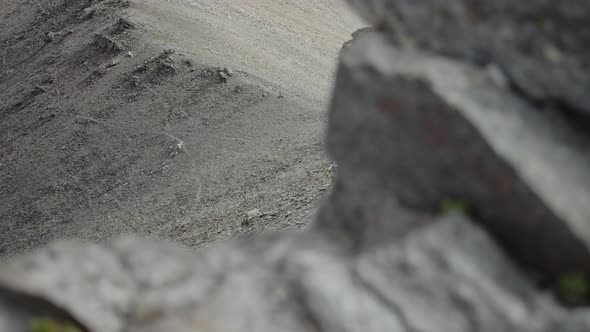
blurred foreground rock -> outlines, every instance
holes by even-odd
[[[372,213],[386,205],[383,197],[397,197],[401,204],[414,210],[436,213],[446,199],[462,202],[473,216],[520,262],[544,275],[556,277],[569,272],[590,273],[590,171],[589,137],[571,128],[560,113],[537,109],[517,94],[498,85],[488,70],[413,50],[397,50],[380,34],[364,35],[344,50],[336,84],[329,124],[328,149],[340,165],[339,173],[346,181],[348,196],[355,199],[344,204],[334,204],[340,224],[343,220],[357,228],[376,228],[373,224],[359,224],[357,210]],[[373,215],[361,220],[378,220]]]
[[[67,312],[87,331],[113,332],[126,331],[377,331],[548,331],[587,331],[590,326],[590,316],[563,310],[548,297],[538,294],[535,290],[485,234],[467,220],[457,216],[449,216],[400,240],[354,255],[344,255],[319,236],[309,233],[258,237],[255,241],[247,240],[236,241],[199,253],[161,241],[125,237],[106,245],[92,245],[70,242],[57,243],[33,255],[21,258],[4,265],[1,272],[0,331],[27,331],[26,321],[36,316]],[[13,296],[5,297],[8,288]]]
[[[479,65],[496,64],[504,70],[516,88],[532,101],[558,104],[586,117],[588,123],[590,114],[590,56],[590,27],[587,23],[590,18],[590,2],[583,0],[568,0],[562,1],[540,0],[519,1],[501,0],[463,0],[449,1],[427,0],[348,0],[364,17],[387,31],[397,45],[431,51]]]
[[[590,183],[587,133],[571,123],[571,112],[582,114],[588,110],[586,61],[582,56],[587,34],[568,37],[571,26],[567,22],[589,17],[584,3],[564,0],[563,6],[537,0],[528,7],[503,1],[468,1],[450,2],[386,0],[355,2],[357,7],[375,3],[385,4],[387,9],[382,33],[363,29],[343,49],[329,118],[328,149],[339,168],[334,188],[308,232],[264,235],[238,239],[198,252],[163,241],[126,237],[102,245],[63,241],[0,264],[0,331],[31,331],[30,323],[41,316],[70,323],[69,331],[111,332],[134,331],[397,331],[404,332],[473,331],[580,332],[590,330],[590,312],[586,309],[566,309],[538,287],[533,278],[554,281],[567,274],[590,274]],[[558,44],[563,53],[528,51],[523,42],[537,39]],[[463,208],[469,217],[457,213],[440,217],[441,208],[448,202]],[[554,31],[542,32],[529,27],[536,14]],[[457,42],[434,43],[437,33]],[[510,33],[493,34],[495,27],[508,27]]]

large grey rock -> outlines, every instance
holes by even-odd
[[[343,52],[329,119],[328,150],[339,165],[339,175],[342,179],[341,187],[349,191],[347,203],[328,206],[324,210],[326,214],[340,213],[338,227],[351,224],[358,229],[366,227],[375,230],[379,212],[397,197],[402,204],[415,210],[438,212],[442,202],[449,199],[464,202],[478,221],[484,225],[516,259],[530,267],[554,277],[571,272],[590,272],[590,175],[589,140],[571,130],[559,115],[535,108],[512,92],[496,85],[488,72],[471,66],[410,50],[399,51],[388,43],[386,38],[378,34],[363,35]],[[372,225],[358,225],[354,219],[361,217]],[[334,212],[326,211],[334,206],[341,210]],[[324,218],[321,225],[335,218]]]
[[[416,47],[482,65],[493,63],[501,67],[514,85],[532,100],[564,105],[587,118],[582,121],[590,122],[590,74],[590,25],[590,2],[583,0],[552,1],[548,0],[515,1],[507,0],[462,0],[450,1],[428,0],[348,0],[363,17],[379,25],[388,31],[398,45]]]
[[[35,315],[66,311],[86,330],[98,332],[145,331],[374,331],[427,332],[450,331],[518,331],[553,332],[557,326],[559,331],[586,331],[589,326],[587,311],[570,313],[557,306],[550,298],[538,293],[486,235],[472,223],[458,216],[448,216],[428,227],[413,232],[402,239],[347,256],[325,242],[324,238],[312,232],[258,237],[255,241],[237,240],[198,254],[167,242],[127,237],[101,246],[70,242],[63,242],[22,257],[15,258],[0,269],[0,285],[18,295],[10,298],[10,305],[3,305],[8,299],[0,291],[0,327],[2,331],[27,332],[27,320],[35,317],[25,304],[41,298],[48,303],[35,307]]]

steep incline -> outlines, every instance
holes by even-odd
[[[329,181],[325,174],[326,163],[322,148],[323,108],[332,76],[332,65],[341,44],[355,27],[354,19],[336,2],[320,1],[314,9],[297,2],[272,5],[272,1],[245,1],[239,4],[228,1],[193,1],[53,0],[31,1],[7,1],[0,13],[0,203],[0,253],[10,253],[33,247],[55,238],[104,239],[128,231],[171,238],[196,246],[238,233],[300,225],[307,221]]]

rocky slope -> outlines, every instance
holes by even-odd
[[[195,246],[240,233],[266,228],[276,229],[302,226],[311,214],[330,181],[325,173],[327,164],[321,148],[322,112],[331,76],[330,65],[354,23],[344,15],[330,25],[302,26],[300,39],[289,39],[296,31],[287,29],[303,18],[300,6],[293,5],[293,15],[274,15],[277,9],[265,3],[259,16],[253,16],[253,5],[211,1],[181,2],[97,0],[72,1],[62,0],[26,1],[5,1],[0,12],[0,181],[0,253],[11,253],[38,246],[54,238],[106,239],[123,232],[135,232],[173,239]],[[309,12],[308,20],[331,14],[322,5]],[[333,14],[343,12],[342,6],[329,9]],[[319,34],[323,38],[311,41],[311,34]],[[313,61],[305,55],[322,59]]]

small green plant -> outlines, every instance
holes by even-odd
[[[455,213],[466,215],[468,214],[468,210],[466,205],[464,202],[456,200],[449,199],[445,199],[441,202],[440,207],[440,212],[445,215]]]
[[[565,300],[572,303],[577,303],[582,302],[586,300],[590,297],[590,279],[586,275],[578,273],[573,273],[562,276],[558,281],[558,288],[557,290],[560,296]]]
[[[30,325],[29,332],[81,332],[81,330],[72,323],[62,322],[56,320],[51,318],[43,317],[45,318],[38,318],[31,320]]]

